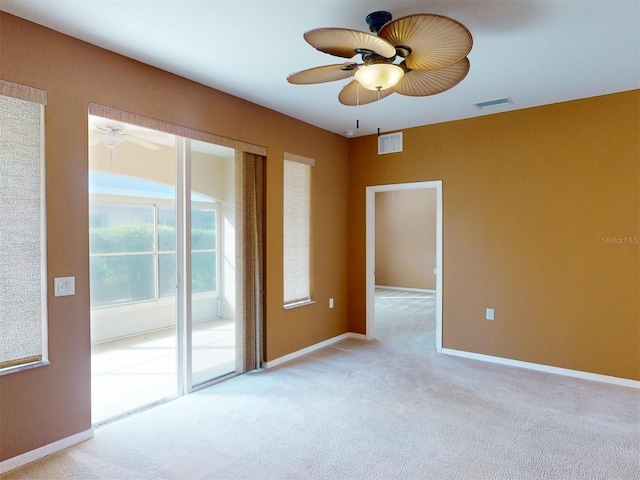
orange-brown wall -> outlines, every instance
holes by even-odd
[[[268,147],[266,175],[266,361],[349,331],[365,332],[364,186],[370,185],[442,179],[444,199],[444,347],[640,380],[639,246],[631,243],[603,243],[603,237],[638,237],[639,233],[640,92],[636,91],[468,120],[406,130],[404,153],[377,156],[376,137],[347,140],[272,111],[106,51],[0,12],[0,78],[47,90],[46,127],[48,246],[48,278],[72,275],[76,277],[76,296],[49,299],[50,366],[0,377],[0,461],[90,428],[90,373],[87,160],[87,107],[93,102]],[[315,158],[312,203],[324,206],[312,212],[312,244],[317,253],[312,261],[314,305],[288,311],[282,310],[282,159],[284,151]],[[496,321],[483,321],[485,307],[495,307]],[[327,309],[327,297],[335,297],[335,309]]]
[[[377,156],[376,136],[353,139],[350,144],[350,223],[349,246],[350,278],[350,331],[365,332],[365,186],[435,180],[443,181],[443,347],[630,379],[640,380],[639,244],[640,210],[640,90],[404,130],[404,152]],[[484,320],[486,307],[495,308],[495,321]],[[622,239],[620,243],[606,243],[616,237]]]
[[[436,261],[436,189],[417,189],[386,192],[376,192],[375,197],[375,273],[376,285],[385,286],[435,290],[436,286],[434,270]]]
[[[7,459],[90,428],[90,371],[87,159],[88,103],[92,102],[267,147],[266,182],[266,361],[347,332],[347,215],[348,141],[344,138],[247,102],[0,12],[0,79],[47,90],[46,125],[46,176],[48,224],[49,342],[51,365],[0,377],[0,461]],[[324,206],[313,211],[311,224],[323,226],[312,230],[312,242],[323,252],[312,260],[314,305],[289,311],[282,309],[282,160],[285,151],[315,159],[312,203]],[[51,294],[52,278],[59,276],[76,276],[76,296],[55,298]],[[328,297],[335,297],[335,309],[328,310]]]

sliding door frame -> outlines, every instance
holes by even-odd
[[[209,386],[244,372],[243,362],[236,362],[235,372],[215,378],[194,386],[192,380],[192,342],[191,245],[191,139],[225,147],[235,150],[237,156],[239,152],[258,155],[266,159],[267,153],[266,147],[209,133],[205,131],[183,126],[94,103],[89,103],[88,114],[174,135],[176,140],[176,236],[176,305],[177,371],[177,395],[181,396]],[[255,340],[257,346],[249,347],[258,349],[258,369],[260,366],[260,351],[262,339],[262,329],[258,328]],[[236,323],[242,320],[238,316],[241,309],[236,299]],[[236,275],[237,282],[243,283],[243,271],[238,271]],[[242,204],[240,193],[236,191],[236,203]],[[236,211],[236,222],[242,221]],[[237,240],[236,251],[243,240]],[[236,253],[236,261],[243,258]],[[238,299],[239,291],[234,292]],[[260,201],[265,202],[261,196]]]

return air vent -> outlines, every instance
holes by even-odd
[[[402,132],[392,134],[382,135],[378,137],[378,155],[391,153],[402,152],[403,148]]]
[[[503,106],[513,104],[513,100],[508,97],[497,99],[481,102],[473,104],[479,109],[484,109]]]

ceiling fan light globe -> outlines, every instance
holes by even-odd
[[[374,64],[361,66],[355,73],[355,77],[360,85],[369,90],[385,90],[390,88],[397,84],[404,75],[404,71],[400,66],[390,63],[376,63]]]
[[[124,138],[114,134],[104,134],[102,138],[102,141],[107,147],[112,149],[124,142]]]

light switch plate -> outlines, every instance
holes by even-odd
[[[486,320],[494,320],[494,309],[492,308],[487,308],[486,311]]]
[[[66,296],[70,296],[75,295],[75,277],[71,276],[72,277],[58,277],[54,278],[54,297]]]

